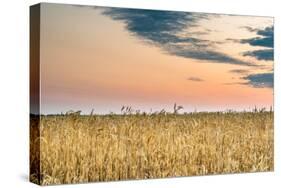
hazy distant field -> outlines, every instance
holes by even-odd
[[[162,113],[158,114],[120,115],[93,115],[89,116],[73,115],[41,116],[40,131],[41,139],[34,139],[33,145],[40,141],[40,163],[41,179],[40,183],[44,185],[51,184],[103,181],[168,177],[226,173],[273,171],[273,112],[233,112],[221,113],[192,113],[183,115]],[[31,174],[32,181],[38,181],[38,175]],[[39,160],[34,157],[30,168]],[[37,151],[31,149],[31,158]],[[34,130],[31,134],[36,134]]]

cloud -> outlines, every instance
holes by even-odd
[[[273,49],[274,45],[273,43],[274,39],[274,27],[272,26],[262,29],[258,29],[248,28],[249,31],[256,32],[257,36],[258,35],[260,36],[258,37],[247,39],[243,39],[239,41],[242,43],[247,43],[252,46],[266,47],[264,49],[252,51],[248,51],[243,53],[244,56],[250,56],[254,57],[259,60],[261,60],[272,61],[274,58],[274,53]]]
[[[197,82],[201,82],[204,81],[204,80],[198,77],[190,77],[186,79],[188,80]]]
[[[243,39],[242,38],[241,43],[247,43],[253,46],[269,47],[273,47],[273,38],[269,37],[256,37],[254,38],[247,39]]]
[[[257,31],[257,34],[262,36],[267,37],[273,38],[274,34],[274,27],[273,26],[269,26],[269,27],[264,28],[266,29],[261,29]]]
[[[146,10],[138,9],[107,8],[102,14],[109,16],[114,20],[123,21],[126,25],[126,29],[134,35],[147,43],[161,48],[170,55],[174,55],[186,58],[190,58],[209,61],[210,62],[234,64],[250,66],[254,66],[253,64],[230,56],[224,53],[218,51],[211,48],[216,41],[205,40],[197,38],[209,31],[205,29],[203,33],[197,32],[197,34],[188,33],[188,37],[179,35],[181,31],[185,30],[191,27],[196,27],[198,20],[205,19],[209,19],[209,14],[197,13],[192,13],[172,11]]]
[[[244,56],[250,56],[254,57],[259,60],[273,60],[274,54],[273,49],[267,49],[263,50],[249,51],[243,53]]]
[[[244,81],[236,82],[226,83],[222,83],[225,85],[245,85],[250,86],[256,88],[273,88],[274,76],[275,75],[271,72],[272,73],[267,73],[251,74],[240,78],[244,80]]]
[[[226,41],[228,41],[236,43],[241,43],[241,39],[239,39],[227,38]]]
[[[242,69],[232,69],[234,70],[231,70],[228,72],[240,74],[245,74],[249,72],[248,70]]]
[[[257,88],[271,88],[273,87],[274,75],[273,73],[262,73],[258,74],[252,74],[242,78],[248,81],[247,83],[244,84],[247,84]]]
[[[194,25],[195,21],[205,16],[197,14],[195,17],[192,13],[180,12],[162,11],[152,10],[134,9],[108,8],[103,14],[110,16],[112,19],[124,21],[127,25],[127,29],[140,37],[161,43],[166,43],[171,41],[174,42],[178,42],[182,40],[174,35],[175,33],[184,29],[188,25]]]
[[[243,39],[242,38],[241,43],[247,43],[253,46],[257,46],[273,48],[274,34],[274,27],[272,26],[261,29],[257,29],[255,30],[257,35],[259,35],[259,37],[252,38],[248,39]]]
[[[248,26],[244,26],[240,27],[243,28],[249,31],[250,32],[255,32],[259,31],[259,29]]]
[[[272,26],[267,27],[263,29],[258,29],[245,26],[241,28],[246,28],[247,30],[251,32],[255,32],[255,33],[260,36],[256,37],[247,39],[234,39],[230,38],[226,39],[227,41],[238,42],[244,44],[248,44],[252,46],[256,46],[269,48],[273,48],[274,44],[273,45],[274,37],[274,27]]]
[[[196,48],[188,46],[170,45],[168,50],[170,54],[188,58],[192,58],[202,60],[207,60],[213,62],[223,63],[230,64],[244,65],[249,66],[258,66],[254,64],[253,63],[244,61],[234,58],[231,57],[226,54],[219,52],[213,51],[208,49]]]

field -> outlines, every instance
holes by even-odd
[[[31,118],[31,173],[30,177],[31,181],[44,185],[55,184],[134,179],[142,179],[183,176],[229,173],[268,171],[273,171],[273,112],[260,111],[252,112],[233,112],[202,112],[183,114],[172,113],[144,114],[129,114],[89,115],[85,116],[77,114],[65,115],[40,116],[40,121]]]

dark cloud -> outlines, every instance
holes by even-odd
[[[256,32],[256,34],[260,36],[258,37],[247,39],[243,39],[239,41],[242,43],[247,43],[253,46],[256,46],[265,47],[266,49],[257,50],[253,51],[248,51],[242,54],[245,56],[250,56],[254,57],[259,60],[265,60],[270,61],[274,59],[274,50],[273,52],[274,43],[273,45],[274,39],[274,28],[272,25],[271,27],[267,27],[263,29],[258,29],[248,28],[249,31]]]
[[[255,33],[260,36],[256,37],[247,39],[234,39],[230,38],[226,39],[228,41],[237,42],[245,44],[248,44],[252,46],[258,46],[262,47],[273,48],[274,35],[273,30],[274,30],[273,26],[264,28],[265,29],[257,29],[245,26],[241,28],[246,28],[247,30],[251,32],[255,32]]]
[[[241,78],[241,79],[245,80],[240,82],[222,83],[225,85],[244,85],[253,87],[258,88],[273,88],[274,76],[274,74],[272,73],[260,73],[258,74],[251,74]]]
[[[267,37],[273,38],[274,34],[274,27],[272,26],[268,27],[264,28],[266,29],[261,29],[257,31],[257,34],[262,36]]]
[[[204,81],[204,80],[198,77],[190,77],[186,79],[188,80],[197,82],[201,82]]]
[[[147,10],[137,9],[108,8],[104,12],[105,15],[109,16],[113,19],[125,22],[127,30],[149,44],[157,46],[161,48],[166,52],[172,55],[203,60],[220,63],[236,64],[241,65],[254,66],[253,64],[232,57],[224,53],[217,51],[212,48],[214,41],[204,40],[197,37],[203,34],[207,34],[208,30],[206,30],[202,33],[198,32],[197,35],[187,34],[190,36],[180,36],[179,33],[185,29],[196,26],[197,21],[203,19],[209,19],[208,14],[198,13],[193,13],[170,11]]]
[[[140,37],[161,43],[174,42],[179,42],[186,39],[181,39],[175,36],[174,34],[179,31],[183,30],[187,25],[192,26],[190,25],[195,25],[195,21],[201,18],[206,18],[206,16],[197,14],[195,16],[191,13],[171,11],[146,10],[140,9],[131,9],[113,8],[109,8],[104,13],[105,15],[109,15],[112,19],[125,21],[127,25],[127,29],[135,34]]]
[[[258,74],[252,74],[242,78],[248,82],[244,84],[246,84],[250,85],[254,87],[261,88],[271,88],[273,87],[274,75],[273,73],[262,73]]]
[[[263,50],[249,51],[242,54],[245,56],[250,56],[254,57],[259,60],[273,60],[274,54],[273,49],[267,49]]]
[[[253,46],[269,47],[273,47],[273,38],[269,37],[256,37],[254,38],[247,39],[243,39],[242,38],[241,43],[247,43]]]
[[[247,43],[253,46],[257,46],[273,48],[274,34],[273,30],[274,30],[273,26],[269,27],[267,27],[263,29],[256,30],[257,35],[259,35],[259,37],[252,38],[248,39],[243,39],[242,38],[241,43]]]

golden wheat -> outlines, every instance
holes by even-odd
[[[198,113],[182,114],[171,114],[161,113],[153,115],[144,114],[110,115],[92,115],[88,116],[78,115],[71,115],[41,116],[38,125],[40,129],[40,140],[31,139],[35,142],[40,142],[40,154],[36,150],[31,151],[32,164],[40,163],[40,169],[31,171],[36,173],[31,174],[32,181],[45,185],[56,184],[133,179],[141,179],[212,174],[267,171],[273,171],[273,112],[259,112]],[[31,134],[37,134],[32,130]]]

